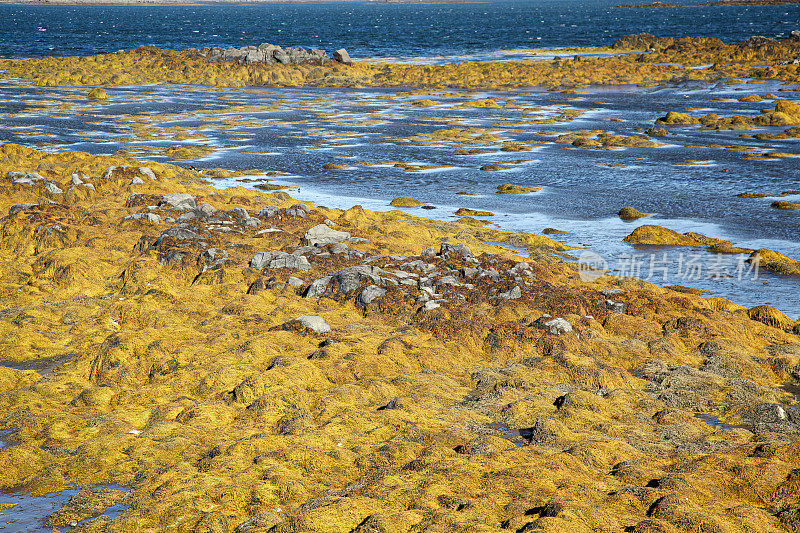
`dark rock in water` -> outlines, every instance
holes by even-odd
[[[350,57],[348,53],[345,49],[338,49],[333,54],[333,59],[344,64],[350,65],[352,62]]]

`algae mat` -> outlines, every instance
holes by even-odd
[[[434,221],[397,211],[338,210],[299,204],[285,193],[211,187],[198,172],[161,163],[69,152],[50,154],[8,144],[0,147],[2,225],[0,343],[6,366],[0,367],[0,428],[11,430],[0,453],[0,486],[40,496],[77,485],[82,495],[45,519],[56,528],[80,522],[73,531],[579,531],[789,531],[796,527],[800,504],[797,487],[799,417],[795,398],[781,386],[797,378],[800,350],[797,324],[772,308],[745,309],[727,300],[680,293],[638,281],[605,276],[583,283],[575,266],[553,255],[558,243],[541,241],[526,259],[487,243],[530,239],[467,223]],[[45,369],[29,370],[42,357],[60,358]],[[118,518],[101,514],[121,502],[126,507]]]

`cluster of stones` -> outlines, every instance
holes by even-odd
[[[279,64],[287,65],[308,64],[323,64],[331,59],[325,50],[310,48],[306,49],[289,47],[285,48],[267,43],[263,43],[257,46],[247,46],[239,48],[233,47],[225,48],[215,47],[202,49],[199,54],[212,60],[234,61],[240,64],[246,64],[263,63],[268,65]],[[332,60],[346,64],[351,64],[349,53],[344,49],[339,49],[333,53]]]

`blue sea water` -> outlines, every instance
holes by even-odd
[[[173,49],[213,46],[239,46],[269,42],[286,46],[316,47],[331,51],[345,46],[355,58],[393,57],[406,59],[421,56],[470,56],[517,48],[608,45],[621,36],[642,32],[672,36],[711,36],[734,42],[756,34],[779,38],[800,27],[800,5],[628,9],[614,7],[623,0],[504,0],[475,3],[406,5],[372,4],[359,2],[222,4],[171,6],[72,6],[0,5],[0,57],[23,57],[84,55],[130,49],[147,44]]]

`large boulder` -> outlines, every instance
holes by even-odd
[[[167,194],[162,197],[159,203],[159,206],[183,210],[187,210],[196,208],[196,202],[195,197],[187,193],[181,193],[177,192]]]
[[[328,244],[333,244],[348,240],[351,236],[349,232],[335,230],[324,224],[320,224],[309,229],[304,236],[304,241],[305,245],[322,247]]]
[[[271,251],[269,252],[259,252],[251,259],[250,266],[256,270],[262,270],[265,268],[275,269],[276,268],[283,268],[306,271],[310,270],[311,266],[307,258],[301,255],[296,255],[281,251]]]
[[[352,61],[346,49],[340,49],[333,52],[333,58],[334,60],[347,65],[351,65]]]
[[[363,307],[367,307],[371,303],[376,300],[385,296],[386,294],[386,290],[376,285],[370,285],[363,290],[359,295],[357,299],[357,304]]]
[[[444,257],[449,258],[456,258],[465,260],[470,259],[475,259],[473,254],[467,245],[461,243],[457,244],[447,242],[443,242],[441,245],[439,254]]]
[[[360,288],[364,281],[368,281],[375,285],[383,284],[384,280],[381,276],[384,272],[381,268],[368,265],[355,265],[357,266],[348,267],[337,272],[333,275],[317,279],[309,286],[304,295],[307,298],[320,297],[332,291],[336,291],[342,294],[347,294]]]

